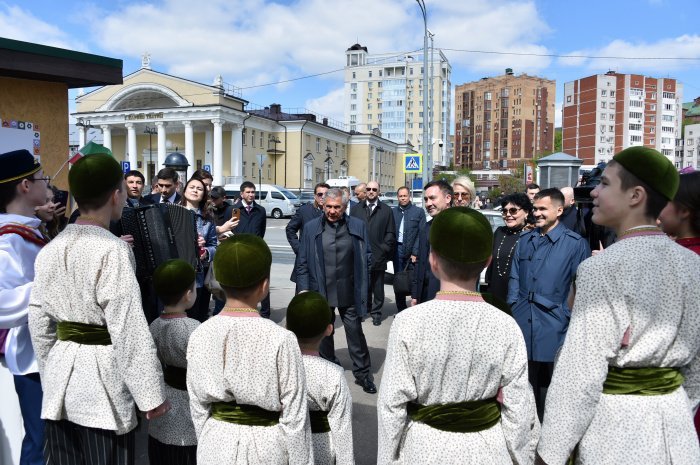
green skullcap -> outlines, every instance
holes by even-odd
[[[454,207],[441,211],[433,220],[430,229],[429,241],[432,250],[441,257],[452,261],[466,264],[483,262],[488,259],[492,252],[493,236],[491,225],[484,215],[476,210],[466,207]]]
[[[112,156],[105,154],[96,154],[83,157],[78,160],[69,171],[68,178],[70,191],[79,205],[83,201],[98,199],[104,195],[114,190],[117,186],[121,186],[123,175],[120,164]]]
[[[181,259],[171,259],[160,264],[155,270],[153,276],[153,285],[157,296],[161,298],[169,296],[175,296],[183,294],[190,288],[195,281],[196,272],[193,266]]]
[[[252,234],[238,234],[223,241],[218,247],[214,259],[214,274],[219,283],[224,286],[236,288],[245,288],[256,284],[269,276],[272,259],[270,249],[262,238]]]
[[[323,333],[332,320],[332,312],[326,299],[319,293],[312,291],[308,291],[297,295],[293,298],[288,306],[286,318],[286,323],[287,329],[293,332],[298,338],[310,338],[318,336]]]
[[[655,191],[670,201],[674,199],[676,193],[680,182],[679,174],[671,161],[658,151],[646,147],[636,146],[625,149],[614,156],[613,159],[628,171],[645,183]]]

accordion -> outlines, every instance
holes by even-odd
[[[152,277],[155,269],[163,262],[175,258],[179,258],[189,263],[197,270],[201,270],[198,251],[198,236],[194,212],[182,206],[168,203],[161,203],[134,208],[124,208],[121,220],[123,233],[132,235],[134,239],[133,248],[136,261],[136,277],[140,280]]]

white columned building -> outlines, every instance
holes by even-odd
[[[194,145],[193,141],[194,137],[192,122],[188,120],[183,121],[185,132],[185,155],[189,165],[187,173],[188,179],[192,175],[195,170]]]
[[[138,157],[137,148],[135,126],[133,123],[126,123],[125,126],[127,129],[127,152],[128,160],[132,166],[137,166],[137,155]]]
[[[103,145],[107,148],[111,150],[112,146],[111,130],[111,126],[107,125],[102,125],[101,128],[103,132]]]

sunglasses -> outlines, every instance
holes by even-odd
[[[368,191],[376,192],[380,189],[376,188],[372,188],[368,187],[365,189]]]
[[[511,215],[509,216],[514,216],[518,211],[523,210],[520,208],[504,208],[501,212],[502,216]]]
[[[468,199],[471,197],[470,193],[466,192],[454,192],[453,194],[455,198],[459,199],[464,198],[464,199]]]
[[[324,195],[324,193],[321,192],[314,194],[318,197],[323,197]]]

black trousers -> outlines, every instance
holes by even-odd
[[[45,436],[44,457],[47,465],[133,465],[135,461],[135,429],[123,435],[116,435],[114,431],[86,427],[64,420],[57,421],[45,420]]]
[[[403,270],[407,262],[407,261],[411,259],[404,256],[405,253],[403,243],[398,243],[396,251],[393,262],[394,272],[394,276],[396,276],[396,273]],[[395,300],[397,309],[397,313],[407,308],[406,298],[410,296],[406,294],[399,294],[395,292]]]
[[[196,301],[192,307],[186,311],[188,317],[198,320],[200,322],[206,321],[209,317],[209,306],[211,298],[211,292],[204,286],[196,289],[197,295]]]
[[[149,435],[148,440],[148,455],[150,465],[196,465],[197,446],[180,446],[165,444],[157,440]]]
[[[353,373],[356,379],[361,380],[367,377],[373,378],[370,372],[371,363],[370,356],[365,336],[362,327],[362,322],[354,307],[344,307],[338,309],[345,330],[349,353],[351,359],[353,363]],[[319,352],[322,357],[334,363],[340,364],[335,354],[334,343],[334,336],[335,330],[331,335],[324,338],[321,342]],[[335,321],[335,311],[333,317],[333,324]]]
[[[384,277],[385,271],[384,269],[376,270],[372,269],[370,275],[368,298],[367,303],[368,301],[369,312],[374,320],[376,318],[381,318],[382,314],[382,309],[385,297],[384,288]]]
[[[262,299],[261,304],[260,315],[264,318],[265,318],[269,319],[271,314],[270,299],[270,294],[268,291],[268,294]]]
[[[543,421],[544,412],[547,390],[550,384],[552,378],[554,366],[554,362],[546,362],[528,361],[528,367],[529,381],[533,389],[537,411],[540,422]]]

